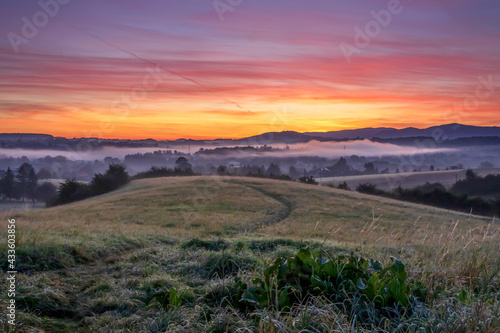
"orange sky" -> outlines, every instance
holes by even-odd
[[[0,3],[0,32],[3,37],[0,42],[0,132],[46,133],[58,136],[145,139],[207,138],[239,138],[271,131],[326,131],[367,127],[424,127],[455,122],[484,126],[499,125],[500,87],[500,50],[497,39],[500,25],[495,14],[500,6],[492,2],[479,5],[464,1],[405,3],[398,14],[393,14],[390,24],[372,37],[368,46],[347,58],[340,45],[356,45],[355,29],[375,20],[369,10],[385,10],[386,2],[375,3],[364,0],[356,4],[293,4],[280,0],[272,3],[261,1],[245,2],[221,18],[208,1],[196,3],[153,3],[142,7],[130,0],[101,2],[92,0],[85,3],[71,2],[60,10],[35,36],[16,46],[8,36],[23,36],[23,17],[30,17],[40,9],[36,3]]]

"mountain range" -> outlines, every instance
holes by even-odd
[[[308,132],[302,133],[290,131],[278,132],[270,132],[242,139],[236,141],[252,143],[254,142],[262,144],[281,143],[290,143],[307,142],[312,140],[325,141],[345,141],[349,139],[391,139],[421,137],[430,137],[440,141],[452,140],[460,138],[485,137],[500,137],[500,127],[485,127],[466,125],[454,123],[421,129],[410,127],[402,129],[398,129],[385,127],[375,128],[367,128],[335,131],[323,132]]]
[[[407,138],[432,138],[436,141],[443,142],[459,139],[470,141],[472,137],[488,145],[488,141],[497,142],[500,137],[500,127],[486,127],[466,125],[454,123],[421,129],[411,127],[399,129],[385,127],[375,128],[368,128],[323,132],[308,132],[302,133],[293,131],[269,132],[258,135],[240,139],[193,140],[189,139],[167,140],[156,140],[152,139],[142,140],[112,139],[82,138],[68,139],[45,134],[0,133],[0,148],[31,148],[35,149],[71,146],[77,145],[81,140],[98,141],[100,145],[109,145],[127,147],[159,147],[167,145],[181,145],[191,143],[222,145],[268,145],[278,143],[284,143],[288,144],[309,142],[313,140],[322,141],[342,141],[367,139],[380,142],[389,142],[406,145]]]
[[[500,136],[500,127],[485,127],[466,125],[454,123],[421,129],[410,127],[402,129],[388,128],[384,127],[378,128],[367,128],[350,130],[334,131],[322,133],[313,132],[305,133],[304,134],[309,136],[338,139],[343,138],[352,138],[361,137],[366,139],[379,138],[387,139],[392,138],[423,137],[430,137],[446,139],[452,139],[474,137],[487,137]]]

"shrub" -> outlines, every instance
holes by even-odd
[[[92,196],[92,191],[90,186],[86,184],[78,182],[73,179],[71,180],[67,180],[61,184],[58,190],[57,199],[48,201],[46,206],[52,206],[69,203],[76,201],[81,200],[88,198]]]
[[[366,184],[360,184],[356,187],[356,191],[367,194],[378,195],[383,194],[383,191],[379,190],[374,184],[368,184],[370,183]]]
[[[349,190],[349,191],[351,190],[345,180],[344,182],[339,184],[337,188],[340,189],[345,190]]]
[[[318,183],[314,178],[313,176],[307,177],[308,176],[304,176],[299,178],[299,181],[302,183],[314,185],[318,185]]]

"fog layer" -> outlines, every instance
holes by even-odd
[[[337,142],[325,142],[311,141],[307,143],[289,144],[273,144],[272,147],[282,149],[282,150],[262,153],[261,157],[274,155],[281,156],[295,157],[302,156],[316,156],[330,158],[355,155],[364,156],[381,156],[408,155],[455,151],[455,149],[439,148],[439,149],[404,147],[391,144],[376,143],[368,140],[361,141]],[[71,160],[81,160],[86,161],[101,160],[107,157],[120,158],[122,161],[126,155],[130,154],[151,152],[161,150],[176,150],[185,154],[189,153],[193,154],[201,148],[206,149],[214,149],[218,147],[213,145],[178,145],[167,148],[154,147],[142,148],[118,148],[106,146],[98,147],[90,151],[80,152],[76,151],[48,150],[10,149],[0,149],[0,155],[6,156],[19,157],[25,156],[31,159],[42,158],[46,156],[64,156]],[[235,152],[234,157],[242,157],[240,158],[255,156],[255,154],[247,154],[239,152]],[[239,145],[234,145],[230,147],[236,147]]]

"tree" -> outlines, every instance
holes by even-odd
[[[484,169],[488,169],[493,168],[495,167],[493,163],[489,161],[484,161],[480,164],[479,168]]]
[[[227,171],[226,166],[220,165],[219,166],[217,169],[217,174],[219,175],[223,175],[227,173]]]
[[[466,172],[466,180],[469,181],[475,180],[477,177],[477,175],[472,171],[474,170],[468,169]]]
[[[8,199],[10,199],[14,197],[14,193],[15,177],[10,167],[7,170],[5,177],[2,179],[0,184],[1,186],[1,191],[4,196]]]
[[[185,157],[180,157],[176,160],[175,165],[175,169],[178,170],[187,171],[192,169],[192,165],[189,162]]]
[[[50,172],[44,168],[42,168],[37,174],[38,179],[41,180],[46,179],[50,179],[52,176]]]
[[[31,168],[31,169],[28,176],[26,188],[27,196],[31,199],[34,204],[35,201],[35,194],[38,183],[38,178],[33,168]]]
[[[38,186],[37,187],[35,191],[35,196],[36,200],[43,202],[47,202],[52,199],[57,195],[57,190],[56,186],[49,182],[45,182]]]
[[[58,194],[59,203],[67,203],[72,202],[72,199],[74,195],[78,190],[81,184],[73,179],[74,180],[67,180],[59,185]]]
[[[282,173],[281,174],[281,170],[278,164],[271,163],[266,172],[267,175],[271,177],[280,177]]]
[[[88,198],[92,196],[92,192],[90,186],[86,184],[78,182],[74,179],[70,180],[69,179],[59,185],[57,200],[51,203],[56,205],[59,204],[64,204]]]
[[[96,174],[92,180],[91,184],[91,188],[95,195],[99,195],[115,190],[124,185],[128,183],[129,179],[129,175],[125,170],[125,166],[118,164],[110,164],[105,174]]]
[[[22,200],[24,201],[26,197],[28,180],[30,174],[33,169],[32,165],[28,163],[24,163],[18,168],[18,173],[16,177],[18,179],[19,183],[19,187]]]
[[[129,181],[129,176],[126,170],[125,166],[118,164],[112,164],[110,165],[109,165],[108,169],[105,174],[108,176],[113,177],[113,178],[118,186],[118,187],[127,184]]]
[[[374,174],[378,173],[373,162],[369,162],[364,164],[365,172],[367,174]]]
[[[336,175],[348,175],[351,173],[351,169],[349,165],[347,164],[347,160],[343,157],[341,157],[336,163],[336,164],[331,167],[330,170]]]
[[[289,169],[288,173],[291,178],[297,178],[301,176],[301,172],[293,165],[292,164],[289,168]]]

